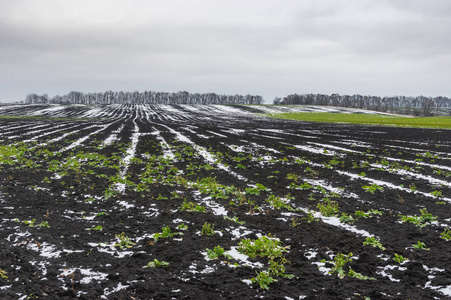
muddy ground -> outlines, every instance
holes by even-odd
[[[152,117],[127,106],[130,113],[120,118],[97,118],[86,120],[0,119],[0,145],[26,146],[21,155],[0,163],[0,268],[5,272],[0,280],[0,298],[5,299],[246,299],[262,297],[266,299],[445,299],[451,296],[451,243],[440,236],[450,223],[451,140],[449,131],[281,121],[262,117],[218,115],[206,118],[178,107],[175,119]],[[206,260],[205,251],[219,245],[227,251],[237,249],[241,240],[269,235],[278,238],[285,249],[285,272],[295,278],[276,277],[267,290],[249,282],[257,273],[269,269],[268,257],[260,257],[243,260],[223,256],[215,260]],[[353,259],[343,268],[347,274],[349,268],[372,279],[366,280],[328,273],[338,253],[352,254]],[[242,192],[245,199],[238,200],[236,192],[225,192],[222,198],[191,184],[202,178],[214,178],[220,186]],[[401,221],[402,216],[419,215],[422,208],[437,218],[435,222],[426,222],[421,226]],[[335,218],[320,216],[318,204],[333,201],[339,205]],[[343,213],[354,216],[356,211],[366,211],[377,210],[383,213],[356,218],[353,222],[336,222]],[[272,195],[282,197],[291,208],[274,208],[265,200]],[[179,209],[184,201],[205,206],[206,212],[190,212]],[[154,234],[166,226],[182,234],[155,240]],[[80,153],[96,153],[111,161],[102,165],[93,163],[97,158],[76,157]],[[384,245],[385,250],[362,244],[368,236],[374,236]],[[130,248],[115,246],[121,232],[131,240]],[[258,183],[269,189],[258,195],[245,191]],[[200,233],[205,222],[214,225],[215,234],[211,236]],[[361,187],[375,182],[384,189],[370,193]],[[167,262],[168,266],[143,268],[154,259]],[[409,259],[401,265],[393,260],[395,253]],[[423,242],[428,250],[412,248],[419,241]],[[237,218],[241,224],[225,219],[224,215]],[[310,183],[311,188],[299,188],[302,183]],[[188,227],[185,231],[176,227],[183,223]],[[294,181],[297,188],[289,188]]]

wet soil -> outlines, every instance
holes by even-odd
[[[69,120],[1,120],[0,145],[11,145],[42,133],[29,133],[38,126],[43,125],[63,130],[25,144],[31,147],[39,143],[47,143],[26,152],[24,158],[33,162],[28,167],[23,159],[1,164],[0,168],[0,269],[6,272],[0,280],[0,298],[5,299],[247,299],[260,297],[270,299],[447,299],[451,283],[451,243],[439,236],[451,223],[450,186],[433,184],[428,180],[369,165],[387,161],[426,176],[449,183],[451,142],[449,130],[411,129],[283,121],[261,118],[220,116],[207,120],[195,116],[181,120],[148,120],[132,114],[128,118],[78,121],[72,134],[56,142],[51,141],[72,126]],[[247,281],[269,267],[266,256],[249,259],[250,263],[260,262],[264,267],[260,269],[236,259],[221,257],[216,260],[206,260],[205,251],[219,245],[228,251],[237,247],[243,238],[256,239],[261,235],[278,237],[285,248],[285,272],[295,278],[276,277],[267,290]],[[327,218],[309,219],[306,210],[318,211],[318,204],[335,200],[340,214],[354,215],[356,211],[380,210],[383,214],[355,220],[351,226],[377,236],[386,250],[363,245],[366,236],[326,222]],[[246,195],[246,203],[239,202],[232,193],[224,198],[211,199],[211,194],[175,180],[175,175],[194,183],[201,178],[214,177],[219,184],[244,191],[258,183],[271,190]],[[120,167],[94,165],[84,161],[79,168],[67,167],[66,172],[50,170],[52,162],[63,166],[80,152],[102,154]],[[133,155],[139,159],[126,166],[127,183],[125,191],[107,196],[105,191],[112,188],[112,178],[124,169],[124,158],[132,146],[136,125],[140,133]],[[365,280],[325,273],[318,266],[330,267],[335,255],[352,253],[353,260],[343,268],[347,273],[350,268],[375,280]],[[423,208],[437,218],[438,223],[428,223],[423,227],[400,222],[402,215],[418,215]],[[266,200],[271,194],[284,198],[288,193],[293,210],[272,208]],[[398,188],[387,186],[371,194],[361,187],[370,184],[367,178],[390,183]],[[206,213],[181,211],[182,201],[191,201],[206,207]],[[166,226],[184,234],[155,240],[152,236]],[[90,136],[78,146],[62,152],[56,152],[106,125],[106,129]],[[180,155],[165,165],[162,157],[167,151],[160,137],[171,146],[169,150]],[[317,188],[291,189],[292,174],[298,175],[297,186],[308,181]],[[130,248],[114,246],[121,232],[134,243]],[[236,224],[213,209],[215,203],[223,208],[225,214],[246,223]],[[206,161],[196,146],[216,155],[216,163]],[[215,234],[210,236],[200,234],[206,222],[214,225]],[[123,125],[115,141],[105,147],[100,144]],[[167,267],[143,268],[155,259],[169,263]],[[155,178],[139,187],[147,167]],[[393,261],[396,252],[409,260],[401,265]],[[318,187],[319,183],[339,189],[342,194]],[[430,250],[412,248],[419,240]],[[354,179],[339,172],[365,175]],[[434,198],[428,195],[439,190],[443,196]],[[176,227],[183,223],[189,228],[183,231]],[[47,222],[49,226],[35,226]]]

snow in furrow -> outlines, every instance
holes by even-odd
[[[387,187],[394,189],[399,190],[410,193],[417,193],[423,195],[427,197],[436,199],[436,197],[431,194],[419,191],[413,191],[410,189],[395,185],[391,183],[380,180],[373,179],[368,177],[363,177],[356,174],[344,171],[336,170],[334,171],[338,173],[341,175],[347,176],[351,178],[352,179],[358,179],[370,182],[371,183]],[[443,197],[439,200],[445,201],[451,203],[451,198]]]
[[[227,133],[235,135],[242,135],[247,132],[245,131],[247,130],[242,129],[238,129],[224,128],[226,129],[221,129],[221,131]]]
[[[56,125],[52,127],[55,128],[59,128],[56,130],[52,131],[41,134],[29,139],[21,141],[26,143],[29,142],[37,141],[43,137],[53,134],[63,131],[68,131],[68,130],[72,132],[71,129],[78,127],[80,125],[74,125],[70,127],[68,127],[60,128],[66,125],[68,124],[63,124],[59,125]]]
[[[150,134],[155,135],[156,139],[159,140],[162,147],[163,155],[166,158],[173,160],[175,157],[172,151],[171,152],[171,147],[167,143],[164,138],[159,134],[162,133],[154,128],[154,131]]]
[[[306,135],[302,135],[298,133],[293,133],[287,132],[283,130],[273,129],[259,129],[259,131],[274,133],[280,135],[293,136],[297,137],[301,137],[304,139],[318,139],[318,137],[316,136]],[[304,132],[306,131],[301,131]]]
[[[423,149],[407,147],[403,146],[393,145],[384,145],[387,147],[398,149],[407,150],[418,153],[424,154],[429,152],[432,155],[443,155],[445,156],[440,158],[442,159],[446,159],[448,157],[449,153],[436,151],[432,151]]]
[[[338,227],[347,231],[355,233],[361,235],[365,237],[374,237],[376,236],[372,234],[365,230],[359,229],[355,226],[344,223],[341,222],[339,218],[335,217],[326,217],[324,216],[319,212],[303,207],[296,206],[295,209],[298,209],[302,211],[307,214],[312,213],[313,214],[315,218],[320,219],[325,223],[335,227]],[[281,214],[288,217],[297,216],[298,216],[298,214],[291,212],[285,212],[281,213]]]
[[[165,125],[161,124],[158,125],[162,126],[166,128],[177,137],[175,138],[180,141],[188,144],[192,146],[204,159],[206,161],[209,163],[214,164],[220,169],[225,171],[234,176],[240,180],[246,181],[247,183],[248,179],[241,175],[233,171],[228,167],[227,167],[222,164],[217,162],[217,161],[213,156],[212,154],[211,154],[203,148],[199,146],[195,143],[191,141],[188,137],[173,129]]]
[[[21,133],[21,134],[8,137],[10,139],[12,139],[26,135],[31,135],[39,133],[50,129],[54,127],[48,124],[44,124],[42,125],[33,126],[34,131],[28,131],[24,133]],[[39,128],[43,128],[41,127],[46,127],[43,129],[37,129]]]
[[[88,139],[93,135],[97,134],[105,130],[112,125],[119,121],[114,121],[116,122],[109,123],[106,125],[101,126],[103,125],[92,126],[94,127],[98,127],[100,126],[101,128],[93,132],[92,132],[85,136],[72,143],[72,144],[60,150],[59,152],[64,152],[74,148],[78,146]],[[60,139],[62,138],[64,137],[60,137]]]
[[[45,114],[49,113],[53,115],[55,115],[56,112],[63,110],[65,110],[66,106],[60,105],[56,105],[45,109],[39,110],[29,114],[31,116],[36,116]]]
[[[7,131],[0,132],[3,135],[13,134],[16,130],[24,131],[28,131],[29,128],[36,128],[36,126],[35,124],[29,125],[19,124],[21,125],[13,126],[3,127],[2,130],[6,130]]]
[[[111,132],[113,133],[105,139],[102,144],[102,145],[107,146],[111,144],[112,143],[117,140],[117,138],[118,134],[122,131],[125,126],[125,124],[121,124],[121,126],[116,130]]]
[[[451,186],[451,182],[449,182],[432,177],[417,173],[401,169],[390,169],[379,164],[372,163],[370,166],[378,169],[382,168],[389,172],[390,173],[399,175],[404,176],[414,177],[415,178],[424,180],[434,185],[438,185]]]
[[[98,116],[102,111],[102,109],[98,107],[90,107],[90,109],[82,114],[80,117],[85,118],[93,118],[98,117]]]
[[[285,140],[285,137],[276,136],[266,135],[257,133],[253,133],[251,134],[252,136],[261,137],[266,139],[281,140]]]
[[[334,187],[328,183],[324,180],[317,180],[313,179],[303,178],[303,181],[306,182],[311,185],[316,186],[320,186],[326,190],[328,190],[330,192],[338,194],[344,197],[351,198],[359,198],[359,196],[357,194],[353,193],[346,193],[341,189]]]
[[[140,134],[139,126],[138,126],[136,122],[136,118],[133,120],[134,124],[134,128],[133,133],[131,137],[131,145],[127,150],[126,155],[123,159],[121,163],[121,168],[120,175],[122,179],[124,179],[129,167],[131,159],[135,157],[136,149],[139,140]],[[122,193],[124,193],[126,189],[126,184],[124,183],[117,183],[116,186],[116,190]]]
[[[451,167],[435,164],[431,164],[423,162],[414,161],[410,160],[399,159],[390,157],[380,157],[387,160],[399,162],[415,164],[416,165],[426,166],[429,167],[434,168],[451,171]]]
[[[312,153],[325,155],[328,156],[341,156],[343,155],[330,150],[325,151],[325,149],[323,148],[317,148],[309,146],[299,145],[291,144],[291,146],[293,146],[300,150],[301,150]]]
[[[366,142],[349,139],[341,139],[343,140],[339,140],[335,141],[335,143],[342,144],[359,147],[368,148],[373,148],[373,145],[370,143],[366,143]]]
[[[325,144],[313,142],[307,142],[307,144],[309,144],[322,147],[325,148],[332,149],[340,151],[356,153],[362,153],[361,151],[357,151],[346,148],[336,146],[328,144]]]
[[[221,134],[216,132],[207,130],[207,132],[208,132],[214,135],[218,136],[222,138],[227,138],[227,136]]]

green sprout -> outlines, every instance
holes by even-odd
[[[178,208],[180,211],[197,212],[201,212],[205,213],[205,207],[204,207],[193,202],[189,202],[185,199],[181,206]]]
[[[412,247],[416,249],[430,250],[431,249],[427,248],[425,243],[418,241],[417,244],[413,244]]]
[[[103,231],[101,230],[103,230],[103,226],[99,225],[97,226],[89,228],[86,228],[86,230]]]
[[[384,250],[386,249],[379,240],[378,240],[374,237],[368,237],[363,243],[364,246],[367,245],[371,246],[376,248],[376,247],[382,250]]]
[[[212,224],[205,222],[203,226],[202,227],[201,233],[202,235],[206,235],[211,236],[215,234],[214,228],[214,224]]]
[[[158,259],[154,259],[154,260],[150,262],[145,266],[143,267],[145,268],[149,268],[164,267],[168,267],[169,265],[169,263],[164,261],[159,261]]]
[[[451,241],[451,229],[450,231],[449,227],[446,227],[443,232],[442,231],[440,235],[443,240],[447,241]]]
[[[382,191],[384,190],[383,187],[380,186],[376,184],[374,184],[370,186],[362,186],[362,190],[363,189],[367,192],[372,193],[370,194],[375,194],[376,191]]]
[[[406,258],[404,257],[403,256],[396,253],[395,252],[393,260],[398,263],[400,264],[409,259]]]
[[[119,239],[119,240],[120,241],[113,246],[118,247],[122,250],[125,248],[130,248],[137,244],[132,242],[131,242],[129,238],[129,237],[126,236],[124,232],[122,232],[122,233],[118,235],[116,233],[115,237]]]

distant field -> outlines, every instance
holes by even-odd
[[[363,124],[388,126],[407,127],[436,128],[451,129],[451,117],[410,117],[394,115],[368,114],[335,113],[328,113],[322,112],[318,113],[314,112],[310,113],[306,112],[299,112],[297,113],[266,114],[267,116],[277,118],[315,122],[338,123],[348,123]]]

